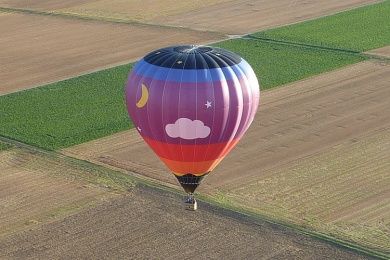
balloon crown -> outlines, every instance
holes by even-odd
[[[209,52],[213,50],[213,48],[208,46],[187,45],[186,45],[182,46],[178,46],[173,48],[173,52],[174,51],[181,53],[196,54],[200,53],[204,53]]]
[[[161,67],[165,67],[175,69],[210,69],[228,67],[241,63],[241,57],[231,51],[211,46],[183,45],[178,46],[171,46],[154,51],[146,55],[143,60],[150,64]]]

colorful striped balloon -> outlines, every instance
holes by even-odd
[[[253,120],[259,104],[259,85],[256,77],[251,67],[244,59],[229,51],[218,48],[206,46],[174,46],[157,50],[150,53],[137,63],[129,76],[126,88],[126,101],[129,114],[137,130],[146,142],[177,178],[187,192],[193,193],[203,177],[212,171],[237,143],[246,131]]]

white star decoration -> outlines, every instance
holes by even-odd
[[[212,102],[211,101],[207,101],[205,105],[208,109],[209,108],[212,106]]]
[[[184,63],[181,61],[177,61],[177,65],[178,64]]]

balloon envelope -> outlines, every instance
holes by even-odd
[[[191,45],[187,46],[174,46],[154,51],[148,54],[136,64],[129,76],[126,88],[126,102],[129,114],[137,130],[145,141],[178,179],[187,192],[193,192],[198,185],[203,176],[211,172],[239,141],[252,122],[259,104],[259,85],[256,77],[251,67],[244,59],[229,51],[215,47]]]

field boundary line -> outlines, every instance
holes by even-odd
[[[252,35],[253,34],[249,34],[238,38],[236,39],[251,40],[256,40],[273,44],[285,45],[290,46],[296,47],[300,47],[312,49],[325,51],[329,51],[333,52],[342,53],[350,55],[354,55],[367,58],[370,59],[383,61],[387,62],[390,61],[390,58],[382,55],[373,54],[364,52],[362,52],[355,50],[324,46],[304,43],[300,42],[295,42],[275,39],[256,36]]]
[[[256,36],[250,34],[242,37],[242,39],[255,40],[257,40],[265,42],[269,42],[273,43],[286,45],[290,46],[305,47],[327,51],[343,52],[349,54],[361,54],[361,52],[359,51],[347,49],[331,47],[309,44],[305,43],[288,41],[262,37]]]
[[[284,228],[298,233],[303,234],[327,243],[356,252],[363,255],[374,257],[381,259],[389,259],[390,255],[379,251],[361,246],[357,244],[333,237],[329,235],[316,231],[304,228],[297,225],[271,218],[248,208],[237,205],[233,203],[218,201],[218,198],[216,198],[211,195],[200,193],[196,193],[197,197],[200,202],[210,206],[225,217],[235,216],[239,220],[249,220],[252,224],[257,224],[261,221]],[[114,166],[110,167],[87,160],[65,154],[57,151],[47,150],[0,135],[0,141],[36,153],[40,153],[50,157],[62,158],[77,165],[98,170],[99,169],[126,175],[133,179],[135,186],[145,186],[171,193],[184,196],[184,193],[176,186],[167,184],[166,182],[156,180],[128,170],[120,169]]]

